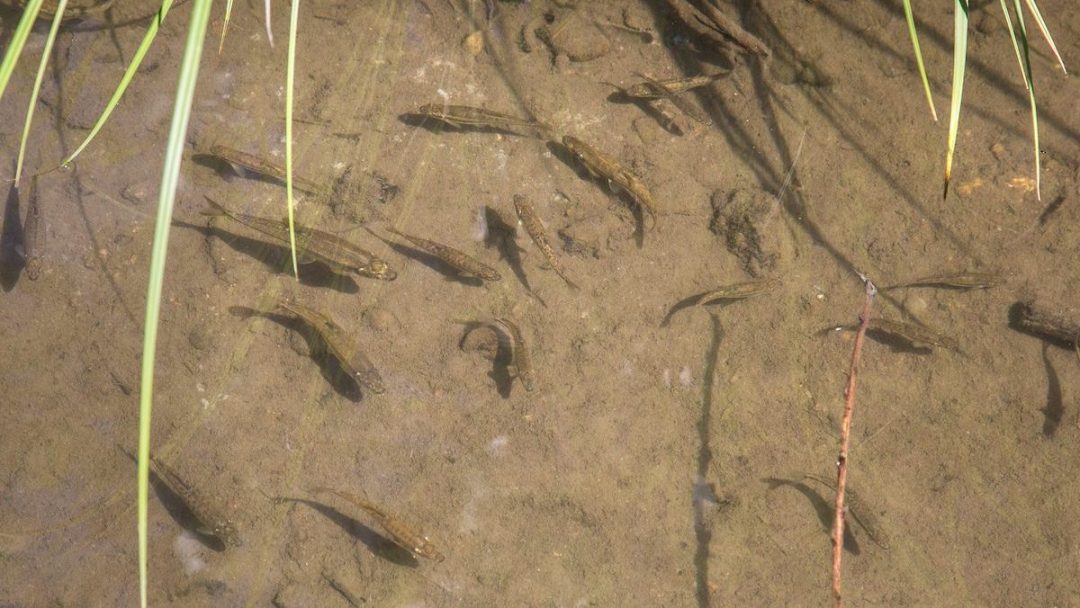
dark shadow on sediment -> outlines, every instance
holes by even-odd
[[[714,397],[713,382],[718,362],[719,351],[723,336],[723,330],[718,316],[710,311],[711,333],[711,341],[706,353],[704,370],[702,378],[703,387],[701,411],[697,425],[698,442],[697,467],[697,484],[705,483],[713,457],[710,441],[711,434],[710,430]],[[693,503],[696,546],[694,558],[695,570],[696,596],[699,608],[710,607],[708,561],[711,532],[706,518],[705,507],[707,501],[698,499],[696,490]]]
[[[331,352],[317,332],[302,319],[286,314],[260,310],[242,306],[233,306],[228,309],[231,315],[244,319],[259,315],[264,318],[296,332],[305,340],[312,360],[319,366],[320,373],[335,392],[349,401],[358,402],[362,400],[365,394],[358,383],[346,370],[338,359]]]
[[[469,336],[474,332],[486,329],[493,332],[496,337],[495,352],[481,353],[486,360],[490,360],[492,368],[487,375],[495,382],[498,394],[504,399],[510,398],[514,378],[510,371],[510,366],[512,362],[512,345],[509,338],[498,324],[481,321],[466,321],[462,323],[465,329],[459,342],[459,348],[466,352],[465,343]]]
[[[1061,386],[1059,377],[1048,357],[1049,344],[1044,342],[1042,350],[1042,357],[1047,376],[1047,394],[1045,407],[1042,411],[1044,415],[1044,422],[1042,430],[1043,436],[1049,439],[1054,436],[1060,424],[1064,414],[1064,406]]]
[[[807,498],[815,512],[825,532],[830,538],[835,516],[835,507],[828,500],[806,484],[799,481],[787,479],[770,477],[761,480],[768,485],[768,489],[772,490],[782,487],[791,487]],[[849,526],[844,526],[844,549],[854,555],[859,555],[862,551]]]
[[[290,502],[303,504],[315,510],[340,527],[357,540],[363,543],[374,555],[396,564],[412,568],[418,567],[418,560],[408,551],[366,525],[332,507],[311,499],[284,497],[277,497],[274,502]]]
[[[25,259],[17,252],[22,248],[24,241],[20,209],[20,199],[18,189],[12,184],[7,194],[4,211],[2,231],[0,231],[0,288],[5,292],[11,291],[17,283],[21,272],[25,265]]]
[[[255,259],[263,264],[274,273],[292,274],[291,252],[288,247],[238,235],[218,226],[205,226],[174,219],[171,223],[175,226],[194,230],[199,232],[208,238],[217,238],[239,253]],[[326,288],[349,294],[354,294],[360,291],[359,286],[351,276],[338,274],[321,262],[299,263],[300,275],[299,280],[302,285],[318,288]]]

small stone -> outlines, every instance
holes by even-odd
[[[539,27],[536,32],[537,36],[548,44],[556,55],[565,55],[571,62],[585,62],[594,60],[607,54],[611,49],[611,42],[604,33],[594,23],[586,21],[575,15],[571,14],[561,19],[557,19],[554,23]]]
[[[990,146],[990,151],[998,161],[1004,160],[1007,150],[1005,146],[1002,142],[996,142]]]
[[[143,181],[130,184],[123,189],[121,193],[122,198],[127,201],[134,204],[143,204],[149,195],[151,189],[151,185],[149,181]]]
[[[387,332],[401,328],[401,323],[394,313],[384,308],[378,307],[371,307],[362,315],[370,328],[379,332]]]
[[[466,36],[463,42],[463,47],[471,56],[476,57],[483,51],[484,45],[483,36],[481,31],[476,31]]]
[[[196,350],[205,352],[212,350],[215,344],[215,335],[206,324],[201,324],[196,326],[188,333],[188,343]]]

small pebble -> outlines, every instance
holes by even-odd
[[[379,332],[385,332],[400,329],[401,323],[395,315],[387,309],[379,307],[371,307],[364,314],[364,318],[370,328]]]

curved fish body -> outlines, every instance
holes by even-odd
[[[515,322],[505,318],[498,318],[494,320],[505,329],[509,335],[511,342],[511,359],[510,370],[521,382],[527,392],[532,392],[535,387],[535,375],[530,356],[522,334]]]
[[[296,224],[293,225],[297,239],[297,252],[303,262],[320,261],[336,271],[352,272],[359,275],[388,281],[396,279],[397,274],[387,263],[370,252],[334,234]],[[285,246],[290,246],[288,223],[232,211],[227,209],[209,197],[205,197],[211,206],[211,210],[203,211],[203,215],[213,215],[224,216],[264,235]]]
[[[219,144],[211,147],[209,154],[233,166],[264,176],[269,177],[284,183],[286,179],[286,170],[282,167],[254,155]],[[299,176],[293,173],[293,184],[306,192],[315,193],[320,190],[319,185],[313,181]]]
[[[545,228],[539,216],[527,198],[521,195],[515,195],[512,200],[520,222],[548,263],[559,276],[570,286],[577,289],[577,285],[568,278],[559,260],[547,239]]]
[[[591,175],[605,180],[610,185],[616,185],[628,193],[641,208],[649,214],[655,225],[656,217],[656,205],[651,193],[642,180],[612,157],[596,149],[583,141],[572,136],[564,136],[563,145],[580,160]]]
[[[291,313],[300,319],[317,333],[329,352],[336,358],[342,367],[356,382],[377,394],[385,393],[385,386],[380,374],[372,363],[361,350],[356,342],[341,326],[325,315],[307,307],[283,298],[277,306]]]
[[[438,562],[444,561],[444,557],[436,548],[426,535],[383,510],[371,502],[360,496],[324,487],[309,488],[309,493],[318,494],[331,494],[351,503],[372,516],[394,543],[408,550],[415,555]]]
[[[739,300],[762,294],[779,286],[782,282],[776,278],[767,278],[736,283],[718,288],[701,295],[696,303],[700,305],[726,300]]]
[[[501,276],[497,271],[476,259],[456,249],[436,242],[406,234],[388,226],[386,230],[408,241],[421,250],[440,259],[447,264],[462,272],[486,281],[501,281]]]

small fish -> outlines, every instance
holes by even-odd
[[[643,78],[656,90],[667,94],[661,97],[664,97],[683,112],[694,120],[707,126],[711,126],[714,122],[703,111],[664,83],[652,79],[642,74],[638,74]]]
[[[579,159],[591,175],[606,180],[609,185],[617,185],[629,194],[641,208],[649,214],[655,226],[657,212],[654,200],[646,185],[636,175],[613,158],[603,153],[582,141],[572,136],[564,136],[562,141],[564,146]]]
[[[89,6],[68,6],[64,11],[60,21],[64,22],[79,19],[104,13],[114,4],[115,0],[104,0]],[[37,18],[40,20],[52,20],[56,13],[56,6],[48,7],[42,6],[38,13]],[[27,3],[26,0],[18,0],[15,5],[21,7]]]
[[[322,262],[337,272],[352,272],[358,275],[389,281],[396,280],[397,274],[387,263],[370,252],[334,234],[294,224],[294,229],[297,240],[297,251],[301,263],[316,261]],[[230,219],[261,233],[286,246],[290,246],[288,224],[284,222],[232,211],[227,209],[209,197],[205,197],[212,209],[202,211],[202,215],[215,216],[225,216]]]
[[[286,179],[286,172],[284,168],[251,154],[219,144],[212,146],[209,154],[235,167],[239,167],[263,176],[269,177],[284,183]],[[317,193],[321,187],[313,181],[301,177],[293,173],[293,184],[304,191],[311,193]]]
[[[497,318],[495,321],[506,329],[511,339],[511,355],[510,372],[518,377],[527,392],[532,392],[535,387],[535,377],[530,357],[521,332],[518,326],[511,320],[504,318]]]
[[[881,332],[903,340],[915,347],[941,347],[963,354],[957,342],[953,339],[921,325],[872,316],[868,324],[868,330]]]
[[[33,178],[29,192],[27,216],[23,228],[23,253],[25,260],[25,272],[28,279],[37,280],[41,274],[46,245],[46,227],[41,208],[38,195],[36,178]]]
[[[912,287],[941,287],[961,289],[985,289],[1001,285],[1004,281],[1001,276],[992,273],[970,272],[962,272],[953,274],[937,275],[921,278],[906,282],[883,287],[882,290]]]
[[[677,95],[692,89],[707,85],[721,78],[728,76],[731,72],[727,71],[709,75],[701,75],[692,77],[656,80],[643,75],[639,74],[646,82],[636,84],[623,90],[624,94],[630,97],[652,99],[662,98]]]
[[[865,504],[848,484],[845,488],[845,503],[846,509],[859,524],[874,543],[886,550],[890,548],[890,541],[874,511]],[[803,479],[812,479],[830,488],[835,492],[837,488],[836,483],[826,478],[811,474],[806,474]]]
[[[374,504],[360,496],[324,487],[315,487],[308,490],[311,494],[331,494],[351,503],[374,517],[378,524],[389,536],[394,543],[418,556],[440,562],[444,561],[444,556],[436,549],[427,536],[384,511]]]
[[[447,264],[462,272],[486,281],[501,281],[501,276],[497,271],[474,258],[454,248],[431,241],[403,233],[391,227],[386,227],[387,231],[407,240],[416,247],[429,254],[438,258]]]
[[[548,263],[565,282],[574,289],[578,289],[577,285],[567,277],[559,260],[547,239],[545,229],[541,220],[527,198],[521,195],[514,195],[513,202],[519,221],[541,252]]]
[[[344,370],[358,383],[376,394],[384,394],[385,388],[381,376],[373,364],[360,349],[356,342],[343,328],[328,317],[314,310],[283,298],[278,304],[278,307],[294,314],[317,333],[330,353],[336,358]]]
[[[214,505],[201,493],[181,478],[174,470],[159,459],[151,455],[150,460],[150,470],[169,490],[179,498],[198,525],[197,532],[216,538],[229,547],[237,547],[243,544],[242,540],[235,525],[222,515],[222,510]],[[116,446],[135,462],[139,462],[134,453],[120,445]]]
[[[522,129],[536,131],[547,132],[551,129],[539,121],[521,118],[507,114],[470,106],[456,105],[426,104],[420,107],[415,113],[423,116],[436,119],[458,128],[468,127],[489,128],[511,131]]]
[[[772,277],[768,278],[736,283],[718,288],[703,294],[697,299],[697,304],[703,305],[725,300],[737,300],[752,297],[767,292],[777,287],[782,283],[779,279]]]

